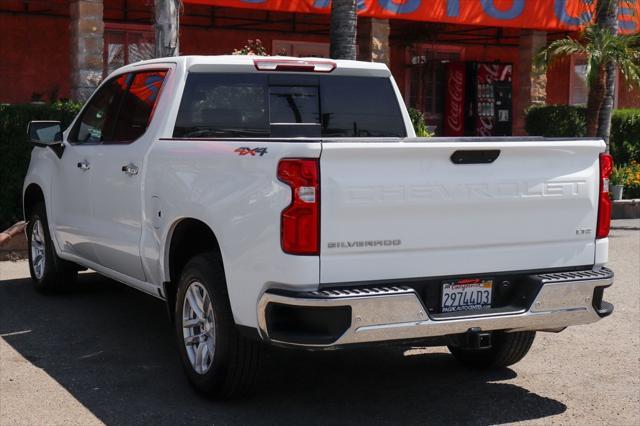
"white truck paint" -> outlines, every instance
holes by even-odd
[[[475,326],[483,330],[526,330],[557,329],[600,319],[589,299],[596,288],[612,284],[603,267],[607,260],[608,238],[597,239],[600,180],[599,154],[606,148],[601,140],[554,140],[535,138],[488,138],[478,139],[416,138],[398,89],[385,65],[345,61],[327,62],[280,57],[272,61],[287,65],[335,64],[333,71],[318,73],[294,69],[262,71],[252,57],[226,56],[222,57],[182,57],[141,62],[116,71],[107,81],[131,73],[162,70],[167,71],[147,128],[139,138],[129,144],[73,143],[68,140],[79,118],[64,132],[62,156],[44,147],[34,148],[24,187],[26,192],[35,186],[42,190],[52,243],[58,256],[158,297],[170,299],[165,284],[172,280],[170,252],[174,230],[184,219],[198,219],[212,230],[219,245],[234,323],[258,330],[262,340],[310,347],[459,334]],[[270,89],[290,77],[295,83],[300,76],[383,78],[391,85],[404,131],[403,138],[377,137],[238,138],[178,137],[173,136],[188,75],[268,75]],[[530,294],[529,305],[516,309],[439,318],[437,309],[427,307],[421,290],[410,283],[433,281],[448,277],[491,276],[497,286],[502,277],[547,272],[585,273],[577,278],[539,278],[546,285]],[[281,246],[281,214],[292,201],[291,188],[277,176],[278,164],[284,158],[319,158],[320,244],[316,255],[290,255]],[[269,335],[268,303],[295,306],[351,306],[350,325],[331,342],[305,342]],[[450,157],[457,151],[500,151],[496,161],[484,164],[455,164]],[[354,288],[378,288],[369,299],[350,290],[322,293],[325,288]],[[266,149],[262,154],[239,155],[241,148]]]

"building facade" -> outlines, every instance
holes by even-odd
[[[532,61],[536,52],[551,40],[574,33],[593,2],[585,0],[449,0],[361,0],[358,27],[358,55],[361,60],[387,62],[408,105],[421,110],[437,134],[483,134],[488,126],[492,128],[487,134],[524,134],[524,111],[533,103],[585,105],[588,92],[585,79],[586,67],[585,58],[571,57],[539,76],[532,72]],[[122,65],[152,57],[154,51],[153,0],[1,0],[0,5],[0,103],[19,103],[65,99],[84,100],[104,77]],[[269,53],[296,56],[329,57],[329,0],[184,0],[180,21],[180,55],[216,55],[231,53],[258,38]],[[628,90],[628,86],[619,76],[615,100],[616,108],[640,107],[640,92]],[[638,19],[623,6],[620,17],[623,32],[638,32]]]

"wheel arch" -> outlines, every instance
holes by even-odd
[[[186,217],[178,220],[171,226],[165,245],[164,267],[165,271],[164,276],[166,281],[163,284],[163,290],[167,303],[170,317],[173,322],[174,316],[174,310],[179,279],[182,270],[188,261],[195,256],[201,253],[208,252],[212,252],[216,253],[224,271],[224,264],[218,239],[212,228],[203,221],[195,218]]]
[[[25,220],[28,220],[34,208],[38,203],[42,202],[46,207],[46,203],[45,199],[44,192],[38,183],[30,183],[26,188],[23,195],[23,212]]]

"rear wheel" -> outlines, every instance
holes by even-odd
[[[212,397],[225,398],[243,395],[250,392],[254,386],[262,355],[262,347],[260,342],[251,340],[241,335],[235,326],[226,288],[225,276],[219,257],[214,253],[206,253],[195,257],[187,263],[181,275],[175,307],[175,330],[184,369],[192,385],[198,390]]]
[[[35,284],[36,289],[44,292],[61,290],[67,288],[74,283],[77,277],[77,269],[73,263],[65,261],[57,256],[53,243],[50,237],[45,207],[44,204],[38,204],[33,210],[29,218],[27,229],[28,245],[29,265],[31,277]]]
[[[503,368],[515,364],[525,357],[532,345],[536,334],[534,331],[515,332],[509,333],[501,331],[497,331],[492,333],[491,341],[492,345],[489,349],[468,349],[449,345],[448,347],[453,356],[461,363],[470,367],[487,369],[492,368]]]

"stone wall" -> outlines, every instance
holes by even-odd
[[[103,13],[103,0],[71,0],[70,5],[70,49],[72,73],[71,78],[71,98],[80,101],[86,100],[92,93],[102,79],[103,67],[103,36],[104,32]]]
[[[390,65],[390,57],[389,36],[390,30],[389,21],[385,19],[365,18],[358,18],[358,32],[357,36],[358,42],[358,60],[373,62],[382,62]]]

